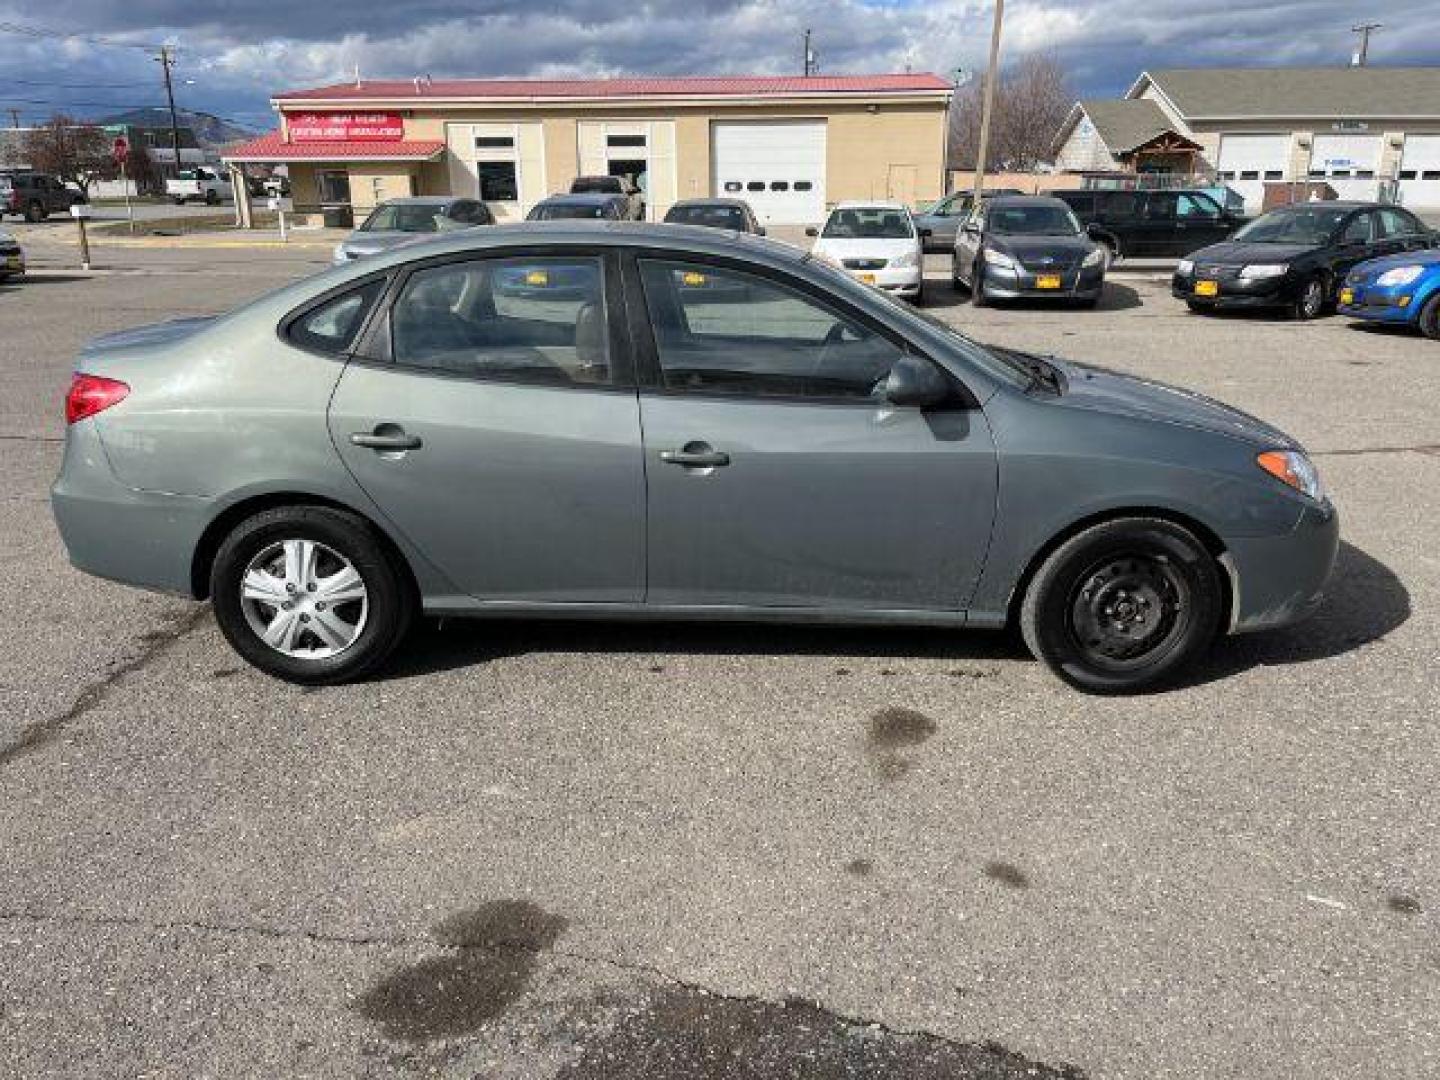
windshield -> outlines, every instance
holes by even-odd
[[[1344,208],[1305,206],[1274,211],[1264,215],[1237,231],[1231,239],[1255,243],[1284,243],[1314,245],[1326,243],[1350,210]]]
[[[183,181],[188,181],[196,179],[196,173],[192,170],[182,170],[177,174],[179,179]]]
[[[571,189],[572,193],[621,193],[623,189],[618,177],[596,177],[592,178],[580,178],[573,181]]]
[[[439,219],[443,217],[443,207],[433,204],[382,204],[369,216],[361,227],[362,231],[397,231],[411,233],[426,233],[439,231]]]
[[[529,219],[538,221],[551,220],[569,220],[602,219],[606,217],[607,205],[602,203],[553,203],[537,205],[530,213]]]
[[[836,239],[903,239],[914,238],[915,232],[909,215],[905,210],[877,208],[873,209],[840,209],[833,212],[827,220],[821,237]]]
[[[1076,236],[1082,231],[1078,221],[1069,207],[1046,205],[1023,205],[1019,206],[991,206],[988,211],[988,224],[990,232],[1006,235],[1058,236]]]
[[[742,230],[746,227],[744,212],[735,207],[719,205],[698,205],[696,206],[678,206],[671,209],[666,215],[665,220],[669,223],[687,224],[726,229]]]

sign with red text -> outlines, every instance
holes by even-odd
[[[356,142],[401,141],[404,137],[403,119],[399,113],[296,113],[287,115],[290,142],[302,143],[329,142]]]

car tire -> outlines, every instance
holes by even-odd
[[[965,291],[967,287],[960,276],[958,260],[952,256],[951,278],[952,286],[957,292]]]
[[[1418,327],[1425,336],[1433,340],[1440,340],[1440,292],[1431,297],[1421,310],[1418,320]]]
[[[1101,522],[1068,539],[1047,557],[1029,584],[1019,612],[1019,627],[1027,648],[1063,681],[1079,689],[1096,694],[1132,693],[1161,686],[1174,678],[1208,648],[1218,632],[1225,602],[1219,564],[1190,530],[1165,519],[1135,517]]]
[[[418,604],[409,577],[396,565],[373,526],[355,514],[327,507],[293,506],[265,510],[239,523],[219,545],[210,577],[212,603],[219,628],[236,651],[252,665],[277,678],[298,684],[325,685],[356,680],[378,669],[402,642],[413,622]],[[268,631],[280,639],[273,645],[261,635]]]
[[[913,305],[917,307],[923,307],[926,301],[925,284],[922,280],[912,301]]]
[[[1320,275],[1312,275],[1301,285],[1300,292],[1293,304],[1291,311],[1294,318],[1298,321],[1308,321],[1319,317],[1323,311],[1326,299],[1325,279]]]
[[[1185,300],[1188,309],[1193,313],[1200,314],[1208,314],[1211,310],[1210,306],[1194,300]]]
[[[33,200],[26,206],[25,219],[31,223],[38,223],[47,219],[49,215],[47,208],[39,200]]]
[[[204,198],[205,204],[211,206],[218,205],[219,201],[220,201],[217,193],[212,189],[206,191]]]
[[[178,197],[172,197],[173,203],[178,206],[183,206],[186,200],[182,195]]]

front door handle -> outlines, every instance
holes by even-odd
[[[693,468],[708,468],[728,466],[731,462],[728,453],[713,450],[707,443],[690,443],[680,450],[661,451],[660,456],[661,462]]]
[[[348,437],[354,446],[369,448],[379,451],[397,452],[418,449],[424,444],[418,436],[408,434],[396,425],[385,424],[377,426],[373,432],[355,432]]]

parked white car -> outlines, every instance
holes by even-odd
[[[193,199],[212,205],[233,199],[233,186],[228,173],[205,167],[181,170],[177,176],[166,180],[166,194],[178,205]]]
[[[918,304],[923,302],[923,271],[922,230],[918,229],[908,208],[899,202],[840,202],[830,213],[822,228],[807,228],[807,235],[818,237],[811,249],[814,255],[844,269],[863,282],[912,300]]]

